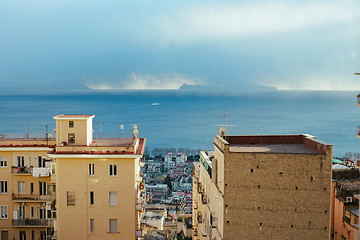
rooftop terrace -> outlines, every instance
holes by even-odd
[[[332,145],[326,143],[318,140],[313,136],[308,135],[304,134],[305,135],[265,135],[243,136],[224,136],[222,137],[218,135],[215,138],[215,143],[219,148],[224,150],[228,149],[229,152],[244,153],[254,152],[259,153],[280,153],[303,154],[325,154],[328,149],[332,148]]]

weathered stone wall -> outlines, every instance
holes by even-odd
[[[327,145],[325,154],[298,154],[254,153],[236,153],[224,151],[224,180],[225,184],[224,197],[224,239],[329,239],[330,202],[332,146]]]

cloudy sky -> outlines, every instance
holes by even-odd
[[[352,74],[360,71],[360,4],[359,0],[327,1],[225,1],[158,1],[154,0],[140,1],[49,0],[13,1],[0,0],[0,91],[14,92],[18,91],[39,92],[96,90],[103,89],[177,89],[183,84],[239,90],[255,85],[268,86],[283,90],[360,90],[360,78]]]

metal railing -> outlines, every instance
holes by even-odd
[[[47,195],[31,194],[18,194],[12,193],[12,200],[25,201],[47,201]]]
[[[26,167],[20,167],[12,166],[11,168],[12,174],[31,174],[33,173],[33,169],[32,165],[31,167],[24,166]]]
[[[49,221],[46,219],[13,219],[12,221],[12,225],[15,226],[47,226],[49,225]]]

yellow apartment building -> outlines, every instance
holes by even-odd
[[[14,240],[12,239],[29,240],[45,240],[47,235],[51,236],[53,220],[56,216],[52,210],[51,204],[54,199],[54,189],[50,179],[51,169],[50,160],[46,154],[55,147],[55,141],[51,139],[12,139],[2,138],[0,141],[0,222],[0,240]]]
[[[140,168],[144,163],[142,156],[145,146],[146,139],[137,137],[138,132],[135,126],[132,138],[93,138],[92,120],[95,115],[59,115],[54,117],[56,121],[56,139],[12,139],[0,138],[0,240],[43,240],[58,239],[62,240],[81,239],[137,239],[143,235],[140,224],[141,215],[144,211],[145,197],[145,185]]]
[[[218,136],[215,139],[213,152],[201,152],[200,162],[194,164],[193,193],[193,239],[329,239],[331,179],[332,146],[317,140],[313,137],[308,135],[245,136]]]
[[[145,146],[145,138],[137,138],[137,129],[134,128],[134,138],[93,138],[92,120],[95,115],[58,115],[53,117],[56,121],[56,147],[48,156],[56,160],[56,234],[58,240],[105,239],[135,239],[142,236],[140,228],[140,215],[143,210],[144,185],[141,174],[140,167],[144,163],[141,159]]]

